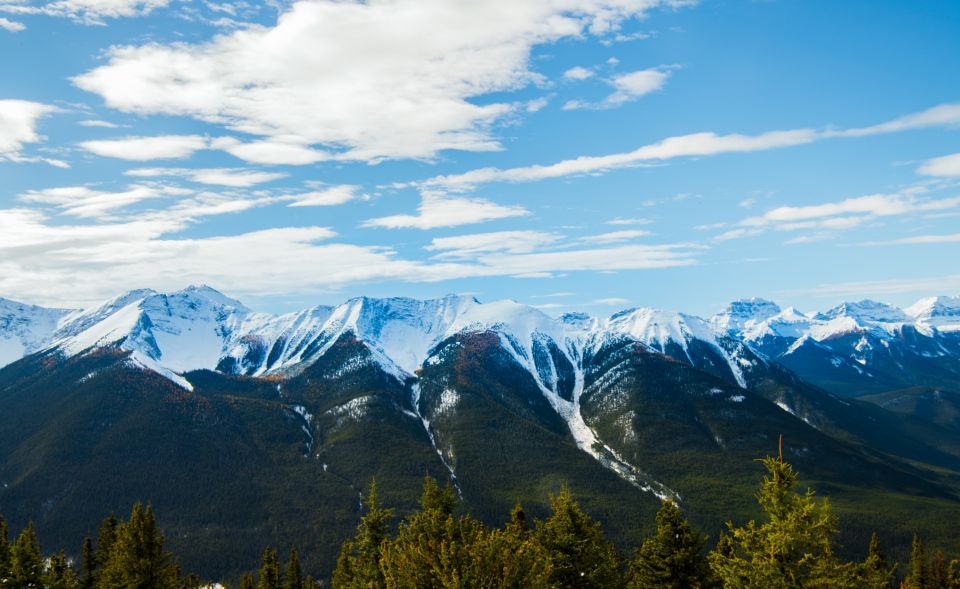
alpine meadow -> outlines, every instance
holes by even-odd
[[[0,0],[0,589],[960,589],[960,2],[939,0]]]

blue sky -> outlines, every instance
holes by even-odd
[[[317,1],[260,3],[169,0],[5,0],[0,12],[0,296],[44,304],[83,306],[132,288],[172,289],[205,282],[264,311],[287,310],[359,295],[428,297],[469,292],[484,300],[511,298],[556,313],[572,309],[603,315],[628,306],[654,306],[708,315],[733,298],[760,296],[811,311],[865,296],[905,306],[924,295],[960,293],[960,3],[946,1],[676,0],[506,1],[378,0],[365,3]]]

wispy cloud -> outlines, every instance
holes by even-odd
[[[432,229],[442,227],[451,227],[513,217],[528,216],[529,212],[524,207],[499,205],[488,200],[476,198],[455,198],[424,195],[416,215],[402,214],[370,219],[363,223],[367,227]]]
[[[277,180],[287,177],[287,173],[271,172],[241,168],[138,168],[124,172],[128,176],[152,178],[157,177],[174,177],[180,179],[185,179],[195,183],[233,187],[248,187]]]
[[[165,135],[167,136],[127,137],[115,139],[93,140],[81,142],[80,147],[96,155],[132,161],[147,161],[161,159],[184,159],[203,149],[208,148],[208,141],[205,137],[197,135]]]
[[[960,153],[956,153],[949,155],[935,158],[928,160],[918,169],[918,173],[929,176],[952,177],[960,177]]]

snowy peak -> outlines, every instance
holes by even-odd
[[[628,336],[656,348],[661,349],[672,341],[684,347],[692,338],[711,343],[716,343],[714,332],[706,321],[698,317],[682,313],[642,307],[626,310],[612,315],[604,325],[605,331]]]
[[[732,301],[725,310],[710,318],[710,323],[717,333],[737,333],[780,314],[782,309],[775,303],[765,299],[751,298]]]
[[[0,298],[0,368],[40,349],[56,330],[60,322],[74,311],[63,309],[47,308]]]
[[[929,328],[934,328],[943,332],[960,332],[960,296],[939,296],[922,299],[906,309],[906,314],[913,318],[919,325]]]

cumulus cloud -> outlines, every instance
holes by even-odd
[[[0,17],[0,29],[3,29],[9,32],[18,32],[22,31],[26,29],[26,27],[23,23],[15,21]]]
[[[953,177],[960,177],[960,153],[957,153],[927,160],[917,171],[921,174],[930,176]]]
[[[531,214],[525,208],[518,206],[505,206],[481,198],[457,198],[424,194],[416,215],[402,214],[370,219],[363,224],[368,227],[428,229],[457,226],[513,217],[525,216]]]
[[[168,135],[164,136],[128,137],[116,139],[81,141],[80,147],[96,155],[132,161],[147,161],[159,159],[183,159],[191,156],[197,151],[208,148],[208,141],[205,137],[197,135]]]
[[[618,75],[608,80],[614,91],[603,100],[599,102],[569,101],[563,106],[564,110],[585,109],[603,109],[616,107],[662,89],[670,75],[670,70],[663,68],[652,68],[654,69],[641,70]]]
[[[73,79],[80,88],[101,95],[108,106],[127,112],[189,116],[263,138],[267,144],[233,150],[274,163],[288,156],[287,164],[328,158],[369,161],[387,158],[430,158],[443,149],[482,151],[500,148],[490,126],[523,106],[508,102],[480,102],[470,99],[523,87],[539,77],[530,68],[529,54],[534,46],[586,34],[603,35],[614,33],[622,20],[642,16],[657,5],[678,5],[671,0],[594,0],[587,2],[532,0],[518,4],[510,0],[480,0],[467,5],[440,0],[402,0],[369,3],[303,0],[293,3],[273,27],[254,27],[221,35],[206,43],[149,44],[111,48],[108,63]]]
[[[594,76],[594,72],[591,70],[580,66],[576,66],[567,70],[563,73],[563,79],[570,80],[580,81],[588,79]]]
[[[0,101],[0,161],[30,161],[38,159],[22,157],[21,150],[26,144],[37,143],[44,139],[36,130],[40,119],[56,111],[56,107],[31,101],[6,99]]]
[[[188,180],[195,183],[241,188],[248,187],[284,178],[288,174],[276,172],[270,172],[240,168],[139,168],[126,171],[125,175],[137,177],[174,177]]]

